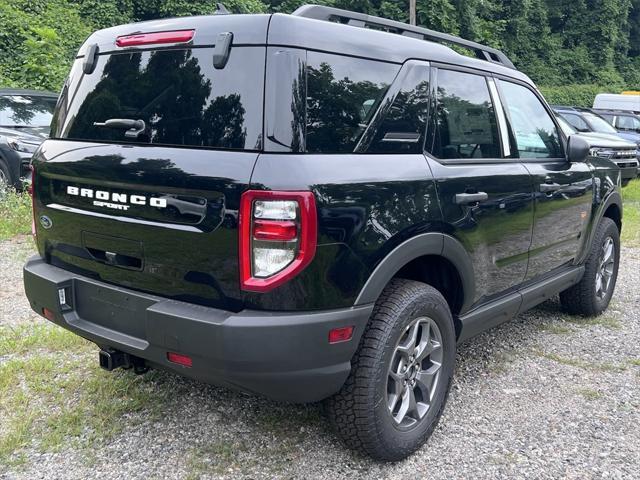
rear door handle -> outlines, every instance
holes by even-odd
[[[562,185],[555,183],[542,183],[544,184],[540,184],[540,192],[545,193],[555,192],[556,191],[563,187]]]
[[[483,201],[488,200],[488,194],[485,192],[480,192],[476,193],[460,193],[455,195],[455,203],[461,205],[476,203]]]

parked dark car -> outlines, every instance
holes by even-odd
[[[21,180],[29,174],[29,163],[34,152],[49,134],[50,124],[57,99],[57,95],[50,92],[13,89],[0,89],[0,186],[7,185],[20,189],[23,185]]]
[[[593,112],[599,115],[612,125],[617,130],[620,132],[630,132],[636,134],[640,134],[640,114],[636,113],[616,110],[592,109]]]
[[[563,117],[575,130],[581,133],[589,133],[587,132],[615,135],[619,137],[632,142],[637,145],[640,144],[640,132],[616,130],[608,121],[599,114],[587,108],[572,107],[554,106],[554,111]]]
[[[573,135],[579,135],[587,141],[592,148],[591,155],[609,159],[615,163],[621,169],[622,185],[626,186],[629,181],[637,177],[639,173],[639,161],[640,151],[635,144],[610,134],[598,133],[591,132],[579,133],[563,118],[558,116],[560,126],[567,137]]]
[[[24,267],[25,290],[32,308],[43,317],[97,344],[102,368],[165,369],[205,381],[292,402],[325,401],[330,421],[348,445],[380,460],[400,460],[418,449],[432,433],[444,409],[455,367],[456,345],[558,294],[565,309],[572,314],[598,315],[607,308],[617,280],[622,222],[621,171],[611,160],[590,155],[590,145],[579,136],[566,137],[534,84],[499,50],[426,29],[343,10],[310,5],[290,15],[222,15],[168,19],[110,28],[91,35],[80,49],[54,115],[51,136],[34,155],[34,215],[38,253]],[[198,215],[170,207],[170,198],[189,198]],[[440,43],[455,44],[472,53],[467,57]]]

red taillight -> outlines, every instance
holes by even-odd
[[[239,254],[241,289],[249,291],[266,292],[288,281],[305,268],[314,257],[317,243],[317,218],[315,198],[312,192],[260,191],[251,190],[244,193],[241,198],[239,217]]]
[[[178,31],[173,31],[150,33],[142,33],[116,37],[116,45],[119,47],[125,47],[145,45],[156,44],[163,44],[186,43],[192,40],[196,30],[182,30]]]
[[[167,357],[168,361],[177,364],[187,367],[192,367],[193,363],[192,358],[186,355],[173,352],[167,352]]]
[[[43,316],[50,321],[54,321],[55,319],[55,313],[51,310],[47,308],[43,308],[42,313]]]
[[[253,233],[253,237],[258,240],[288,241],[295,240],[297,235],[297,227],[295,222],[289,221],[257,220],[254,220]]]
[[[331,344],[343,342],[348,341],[352,338],[354,326],[350,326],[346,327],[341,327],[332,329],[329,333],[329,343]]]

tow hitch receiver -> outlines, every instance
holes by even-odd
[[[100,367],[108,371],[112,371],[118,368],[128,369],[132,367],[134,368],[134,373],[139,374],[145,374],[149,369],[146,365],[144,360],[142,359],[114,349],[101,349],[99,352],[99,363]]]

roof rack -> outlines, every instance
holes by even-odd
[[[514,69],[515,67],[508,57],[500,50],[458,37],[428,29],[365,14],[329,7],[317,5],[305,5],[298,8],[292,15],[307,18],[342,23],[357,27],[379,29],[389,32],[433,42],[454,44],[468,49],[474,52],[475,56],[479,59]]]

